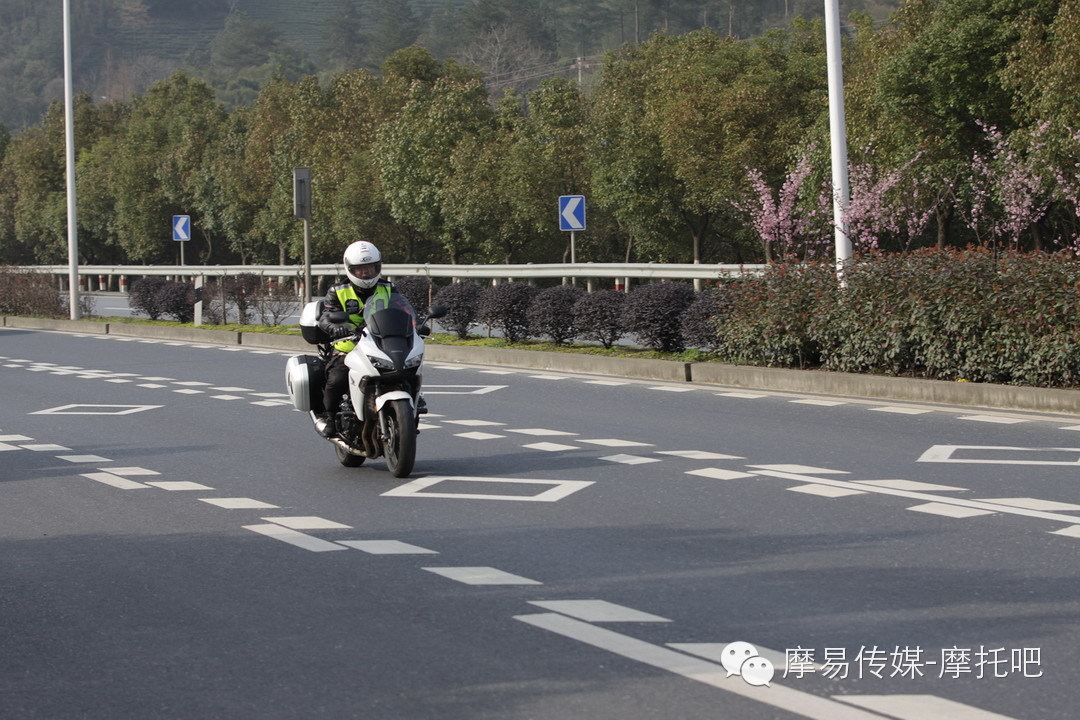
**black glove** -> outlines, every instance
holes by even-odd
[[[343,338],[353,334],[355,332],[355,328],[352,324],[346,323],[328,323],[325,331],[335,340]]]

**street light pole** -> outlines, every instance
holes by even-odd
[[[64,83],[65,105],[66,182],[69,268],[69,299],[70,319],[76,320],[80,319],[80,312],[78,274],[78,249],[76,215],[75,166],[71,58],[70,0],[63,0]]]
[[[832,173],[833,197],[833,216],[835,239],[836,273],[841,287],[846,287],[845,269],[852,256],[852,246],[848,233],[849,182],[840,32],[839,13],[839,0],[825,0],[826,33]]]

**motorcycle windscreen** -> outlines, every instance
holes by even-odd
[[[385,338],[394,336],[401,337],[411,337],[413,329],[413,317],[405,311],[393,308],[376,312],[366,319],[366,325],[375,337]]]

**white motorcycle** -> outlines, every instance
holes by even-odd
[[[333,340],[320,329],[317,322],[322,309],[322,301],[309,302],[301,312],[300,327],[306,341],[319,345],[319,356],[299,355],[289,358],[286,365],[286,387],[295,408],[308,413],[314,422],[316,416],[312,408],[319,406],[325,383],[325,360],[329,357],[331,342],[349,338],[357,344],[345,357],[348,374],[348,394],[343,397],[339,408],[326,408],[327,412],[338,409],[337,434],[329,439],[334,445],[339,462],[346,467],[359,467],[366,458],[385,457],[388,468],[395,477],[407,477],[414,467],[419,418],[422,411],[420,393],[424,352],[423,336],[430,334],[427,321],[446,315],[445,307],[433,307],[421,319],[403,294],[393,293],[388,303],[373,296],[363,308],[364,325],[352,336]],[[332,322],[348,322],[348,315],[343,312],[331,316]]]

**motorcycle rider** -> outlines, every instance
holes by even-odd
[[[337,284],[329,288],[317,325],[332,339],[330,352],[325,362],[325,385],[323,395],[323,412],[318,415],[315,426],[318,433],[328,439],[337,433],[336,418],[343,396],[348,392],[348,369],[344,361],[346,354],[355,347],[355,342],[348,338],[364,323],[363,314],[364,305],[372,296],[381,295],[388,302],[395,287],[388,281],[381,281],[382,255],[375,245],[366,241],[357,241],[349,245],[344,252],[343,259],[348,282]],[[349,322],[333,322],[328,315],[334,312],[347,312]]]

